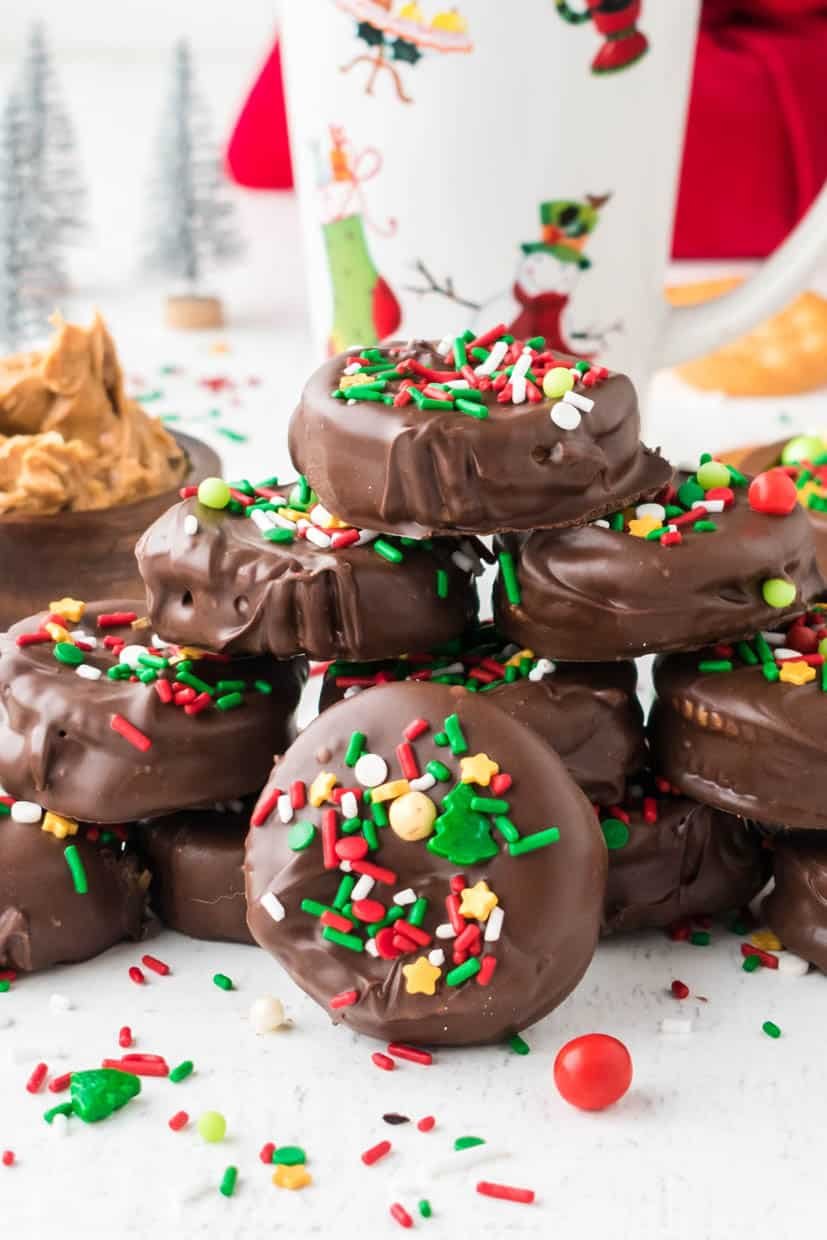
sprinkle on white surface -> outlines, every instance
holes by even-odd
[[[68,1012],[73,1010],[74,1005],[69,997],[61,993],[53,993],[49,999],[49,1007],[51,1012],[58,1014]]]
[[[675,1017],[663,1018],[660,1022],[660,1029],[661,1033],[669,1035],[687,1035],[692,1033],[693,1025],[691,1018]]]
[[[778,967],[777,972],[782,975],[796,978],[805,976],[810,970],[809,962],[791,952],[783,951],[778,954]]]
[[[282,1028],[286,1024],[284,1008],[282,1002],[274,996],[266,995],[256,999],[251,1006],[249,1013],[250,1024],[257,1035],[261,1035]]]

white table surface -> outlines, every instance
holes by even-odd
[[[827,1022],[827,982],[816,972],[796,981],[767,971],[749,976],[741,972],[738,940],[721,928],[708,949],[671,943],[658,933],[603,943],[583,983],[562,1007],[526,1035],[533,1053],[522,1059],[505,1048],[439,1053],[431,1069],[404,1064],[388,1075],[369,1062],[375,1044],[330,1026],[326,1014],[307,1000],[265,954],[255,949],[193,942],[168,932],[148,947],[172,965],[173,974],[138,988],[126,976],[143,949],[127,944],[88,964],[20,980],[0,1001],[0,1149],[13,1148],[17,1165],[0,1169],[0,1235],[20,1240],[96,1236],[393,1236],[401,1233],[387,1213],[391,1201],[432,1200],[434,1218],[415,1222],[416,1233],[439,1236],[670,1237],[798,1237],[822,1202],[822,1127],[827,1098],[822,1021]],[[174,414],[221,449],[229,475],[286,470],[285,423],[311,359],[305,334],[295,207],[289,198],[249,196],[242,204],[251,247],[245,263],[221,282],[233,320],[225,332],[191,336],[164,332],[155,291],[84,279],[66,311],[85,313],[98,301],[110,320],[136,391],[162,390],[152,410]],[[824,412],[824,394],[789,400],[728,401],[697,395],[666,374],[655,382],[648,414],[649,438],[679,462],[701,451],[817,425]],[[93,1066],[117,1051],[117,1030],[130,1024],[139,1050],[195,1060],[197,1071],[185,1084],[148,1080],[140,1099],[99,1127],[73,1120],[64,1140],[41,1121],[53,1094],[28,1095],[24,1081],[41,1057],[55,1073]],[[550,1079],[554,1053],[568,1038],[588,1031],[608,1031],[627,1042],[635,1063],[634,1087],[616,1108],[596,1116],[578,1113],[561,1100]],[[300,1194],[276,1189],[256,1154],[266,1140],[304,1145],[315,1182]],[[433,1178],[433,1163],[451,1164],[453,1138],[470,1133],[485,1137],[502,1161]],[[295,1024],[289,1031],[256,1038],[245,1019],[252,1000],[268,992],[282,997]],[[227,1115],[229,1138],[220,1146],[205,1146],[191,1127],[174,1135],[165,1122],[182,1107],[194,1118],[205,1108]],[[473,1189],[481,1176],[536,1188],[539,1200],[529,1207],[482,1199]],[[384,1111],[439,1117],[433,1134],[383,1124]],[[385,1136],[393,1142],[394,1154],[372,1169],[361,1166],[359,1152]],[[689,1013],[695,1026],[688,1037],[661,1034],[659,1021]],[[679,1003],[666,993],[676,976],[708,1000]],[[239,1167],[239,1187],[230,1201],[216,1191],[228,1163]],[[217,969],[233,976],[237,989],[227,995],[210,982]],[[228,375],[237,386],[214,395],[200,381]],[[230,443],[214,430],[219,423],[247,434],[245,443]],[[74,1009],[57,1015],[49,1004],[53,994],[69,997]],[[782,1039],[772,1042],[760,1029],[767,1018],[782,1026]]]

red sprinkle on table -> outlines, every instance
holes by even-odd
[[[384,1140],[364,1151],[361,1155],[361,1160],[364,1164],[369,1166],[373,1165],[388,1154],[392,1150],[391,1141]]]
[[[677,999],[682,1000],[688,997],[690,992],[688,986],[683,982],[676,979],[671,983],[671,994]]]
[[[431,1065],[433,1061],[433,1057],[431,1053],[399,1042],[390,1042],[387,1047],[388,1053],[394,1057],[427,1066]]]
[[[535,1197],[535,1191],[508,1185],[500,1184],[483,1180],[477,1183],[476,1190],[479,1194],[508,1201],[526,1204],[534,1203]]]
[[[119,1030],[118,1041],[120,1046],[125,1049],[130,1048],[133,1044],[133,1039],[132,1032],[129,1026],[124,1026]]]
[[[174,1131],[179,1131],[185,1127],[189,1121],[188,1113],[184,1111],[179,1111],[171,1117],[168,1123],[169,1128]]]
[[[264,1144],[259,1152],[259,1160],[266,1165],[272,1164],[272,1157],[277,1147],[274,1142],[268,1142]]]
[[[393,1203],[390,1207],[390,1214],[399,1225],[405,1228],[411,1228],[413,1225],[413,1218],[403,1206],[399,1203]]]
[[[68,1088],[71,1082],[72,1073],[68,1072],[53,1078],[49,1083],[47,1087],[50,1092],[56,1093],[61,1092]]]
[[[161,960],[149,954],[142,955],[142,964],[147,968],[162,976],[168,976],[171,971],[169,966]]]
[[[141,985],[145,983],[145,977],[141,969],[137,966],[131,966],[128,971],[128,975],[131,981],[136,984]]]
[[[48,1065],[44,1062],[40,1062],[35,1068],[31,1074],[26,1084],[27,1091],[33,1094],[39,1092],[45,1081],[48,1071]]]
[[[11,1150],[4,1150],[2,1154],[2,1164],[7,1167],[11,1167],[15,1161],[15,1153]]]
[[[371,1054],[371,1059],[375,1066],[386,1071],[391,1071],[395,1069],[395,1064],[392,1058],[381,1052],[375,1052]]]
[[[432,1131],[436,1124],[436,1119],[432,1116],[426,1116],[417,1121],[417,1127],[420,1132],[428,1132]]]
[[[771,953],[759,949],[748,943],[741,943],[741,953],[743,957],[756,956],[760,959],[763,966],[772,969],[778,969],[778,957]]]

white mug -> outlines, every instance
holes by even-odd
[[[796,293],[827,238],[827,190],[798,227],[750,281],[716,303],[676,309],[665,304],[664,291],[700,0],[285,0],[282,32],[293,157],[304,228],[313,332],[320,353],[373,344],[388,336],[442,336],[504,324],[522,338],[543,334],[551,347],[600,360],[644,384],[655,368],[695,356],[750,327]],[[726,206],[726,184],[709,186],[711,199]]]

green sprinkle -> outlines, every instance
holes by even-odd
[[[304,912],[319,918],[324,912],[328,911],[327,906],[316,901],[305,898],[300,902],[300,909]]]
[[[257,691],[262,694],[268,695],[272,693],[272,686],[270,682],[262,679],[258,679],[254,681],[254,686]]]
[[[147,669],[137,673],[137,677],[140,682],[144,684],[148,684],[152,683],[158,679],[158,673],[152,669]]]
[[[0,979],[0,993],[7,993],[11,988],[11,982],[7,979]]]
[[[486,420],[489,416],[489,412],[487,406],[466,399],[463,397],[456,396],[454,402],[457,409],[461,412],[478,420]]]
[[[527,1042],[518,1034],[514,1034],[508,1039],[508,1044],[513,1052],[519,1055],[524,1056],[530,1054],[530,1048]]]
[[[730,476],[730,484],[736,487],[742,487],[747,485],[749,480],[744,474],[739,471],[732,465],[728,465]]]
[[[455,987],[472,977],[479,972],[481,965],[478,957],[471,956],[467,961],[451,970],[445,976],[445,981],[448,986]]]
[[[291,507],[296,507],[300,505],[305,506],[310,502],[313,492],[305,475],[300,474],[295,485],[291,490],[289,498]]]
[[[322,937],[331,942],[355,952],[364,952],[364,941],[355,935],[351,934],[343,933],[329,926],[325,926],[322,931]]]
[[[467,357],[466,342],[463,337],[459,336],[454,340],[454,352],[455,366],[457,370],[461,370],[467,363]]]
[[[731,660],[723,659],[718,660],[703,660],[699,662],[698,669],[701,673],[721,673],[733,671],[733,664]]]
[[[160,389],[155,389],[137,395],[134,399],[141,403],[150,403],[162,398],[164,392]]]
[[[288,847],[293,851],[303,851],[314,841],[316,829],[313,823],[307,820],[300,820],[290,826],[287,838]]]
[[[237,692],[243,692],[246,688],[246,682],[243,680],[218,680],[216,687],[216,691],[221,694]]]
[[[343,834],[348,835],[354,834],[361,831],[362,821],[358,816],[343,820],[341,828]]]
[[[755,645],[760,659],[762,663],[774,662],[774,655],[772,649],[760,631],[754,638]]]
[[[221,696],[216,700],[215,705],[218,710],[225,711],[238,708],[239,706],[243,705],[244,699],[242,694],[238,692],[233,692]]]
[[[65,847],[64,856],[70,871],[76,894],[88,894],[88,881],[83,862],[75,845],[71,844]]]
[[[236,481],[230,481],[228,485],[232,488],[239,491],[248,496],[254,495],[255,489],[248,479],[244,478]]]
[[[213,983],[219,988],[225,991],[231,991],[233,988],[233,982],[228,976],[222,973],[216,973],[213,977]]]
[[[403,553],[395,546],[383,538],[377,538],[372,544],[373,551],[392,563],[399,563],[403,561],[404,557]]]
[[[485,1140],[481,1138],[473,1136],[465,1136],[455,1139],[454,1146],[454,1151],[460,1151],[485,1144]]]
[[[438,598],[444,599],[448,597],[449,589],[449,583],[448,574],[446,570],[440,568],[436,570],[436,593]]]
[[[507,800],[491,797],[473,796],[470,801],[470,808],[472,812],[503,815],[507,815],[510,809],[510,804]]]
[[[428,762],[426,766],[426,772],[432,775],[438,781],[444,782],[451,779],[451,772],[447,766],[438,760],[435,759]],[[826,662],[823,666],[827,666]]]
[[[418,1208],[420,1215],[424,1218],[430,1218],[432,1215],[432,1208],[429,1201],[427,1199],[423,1199],[418,1202]]]
[[[773,1039],[778,1039],[781,1035],[781,1029],[777,1024],[771,1021],[765,1021],[762,1025],[762,1031],[769,1037]]]
[[[284,528],[276,527],[264,531],[263,536],[266,540],[280,544],[288,544],[293,542],[295,538],[295,531]]]
[[[169,1080],[174,1083],[178,1083],[184,1080],[193,1073],[194,1067],[193,1061],[185,1060],[169,1072]]]
[[[219,1188],[220,1193],[226,1197],[232,1197],[236,1186],[238,1171],[237,1167],[230,1165],[225,1170]]]
[[[368,934],[372,937],[380,930],[391,924],[395,921],[404,916],[404,909],[400,906],[393,906],[381,920],[374,923],[370,923],[367,928]]]
[[[573,368],[577,370],[582,374],[587,373],[591,367],[591,363],[585,360],[580,360],[575,363]]]
[[[418,898],[411,907],[406,920],[412,925],[418,927],[422,925],[428,908],[428,900],[424,898]]]
[[[455,755],[461,755],[468,752],[468,744],[463,732],[458,716],[454,713],[444,719],[444,727],[446,736],[452,752]]]
[[[510,856],[517,856],[534,851],[558,841],[560,836],[559,828],[553,827],[528,836],[524,836],[518,841],[509,843],[508,849]]]
[[[736,649],[743,662],[750,665],[757,665],[759,661],[757,656],[748,641],[740,641],[736,643]]]
[[[345,765],[349,767],[354,767],[364,751],[366,740],[365,734],[359,731],[354,731],[350,737],[344,758]]]
[[[498,557],[503,585],[508,602],[513,605],[519,605],[521,601],[521,593],[518,581],[516,569],[513,557],[510,553],[505,551],[499,553]]]
[[[361,823],[363,837],[368,844],[369,850],[376,851],[379,847],[379,841],[375,824],[372,820],[366,819]]]
[[[291,1166],[300,1165],[306,1164],[306,1153],[303,1148],[296,1146],[282,1146],[275,1149],[272,1155],[272,1164],[277,1165]]]
[[[342,909],[349,901],[357,880],[351,875],[346,874],[342,877],[333,901],[333,907],[336,909]]]
[[[382,380],[375,384],[369,385],[349,386],[345,391],[345,397],[349,400],[362,400],[376,402],[382,402],[382,391],[386,385],[386,381]]]
[[[822,692],[827,692],[827,660],[821,666],[820,688]]]
[[[494,826],[503,837],[509,844],[517,842],[520,838],[519,831],[507,816],[497,815],[494,820]]]
[[[652,541],[659,540],[667,531],[663,525],[647,532],[644,539],[647,541]]]
[[[164,669],[169,666],[169,661],[166,657],[156,656],[146,653],[138,656],[137,662],[142,666],[158,670]]]
[[[692,527],[695,532],[715,532],[717,529],[717,525],[713,520],[702,519],[695,522]]]
[[[244,433],[227,427],[217,426],[216,432],[232,442],[239,443],[243,443],[247,442],[248,436]],[[243,511],[243,506],[239,505],[234,511]],[[233,504],[237,504],[237,501],[230,501],[229,507]]]
[[[802,470],[794,484],[797,489],[802,489],[814,476],[811,470],[805,468]]]
[[[742,967],[743,971],[750,973],[754,972],[761,968],[761,959],[756,955],[750,955],[745,957],[742,963]]]
[[[762,672],[766,680],[770,682],[775,682],[779,680],[780,676],[780,669],[774,661],[772,662],[767,662],[762,664]]]
[[[84,662],[84,653],[77,646],[70,642],[59,642],[54,645],[52,652],[56,660],[64,664],[71,666],[77,666]]]
[[[610,529],[616,532],[623,532],[625,527],[624,512],[619,512],[612,515],[610,519]]]
[[[51,1124],[56,1116],[60,1115],[71,1116],[74,1114],[74,1108],[72,1102],[67,1102],[58,1105],[46,1111],[43,1116],[44,1121]]]
[[[708,946],[711,941],[711,935],[709,931],[702,930],[692,931],[692,933],[689,940],[692,945],[699,946]]]
[[[11,806],[3,802],[0,802],[0,816],[9,816],[11,812]]]
[[[439,732],[434,734],[434,743],[439,747],[446,747],[449,743],[449,739],[445,732]]]
[[[371,805],[371,812],[373,821],[377,827],[387,827],[389,822],[387,811],[383,803],[379,802]]]
[[[512,664],[507,664],[505,670],[505,675],[504,677],[505,683],[513,683],[519,676],[519,672],[516,666]]]
[[[546,342],[545,337],[541,335],[537,335],[527,339],[525,343],[527,347],[541,352],[545,347]]]
[[[620,819],[612,818],[607,818],[601,821],[601,827],[608,850],[616,850],[622,848],[628,843],[630,833],[627,824]]]
[[[186,668],[179,664],[175,669],[175,679],[186,685],[195,689],[200,693],[206,693],[212,697],[215,692],[214,687],[193,674]]]

